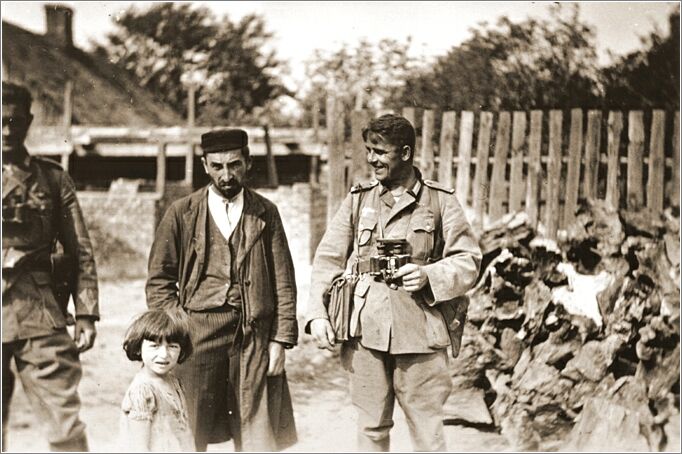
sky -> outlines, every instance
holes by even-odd
[[[383,38],[393,38],[403,42],[408,36],[412,36],[412,52],[414,56],[434,57],[445,54],[449,49],[470,37],[470,28],[484,21],[493,23],[504,14],[515,22],[530,17],[541,18],[548,17],[549,2],[349,2],[293,2],[225,1],[220,2],[193,2],[209,7],[219,16],[226,14],[234,21],[249,13],[256,13],[264,16],[267,27],[274,35],[272,44],[279,58],[288,61],[294,81],[304,76],[303,64],[316,49],[337,50],[344,42],[354,46],[362,37],[376,43]],[[580,18],[595,28],[600,63],[609,63],[608,50],[620,56],[639,47],[641,36],[646,36],[657,26],[663,32],[668,33],[667,17],[679,2],[580,2]],[[79,47],[89,49],[92,41],[102,42],[107,32],[114,29],[114,21],[118,13],[132,4],[144,9],[150,2],[59,2],[74,8],[74,41]],[[37,33],[45,32],[44,2],[21,2],[3,1],[1,13],[3,19]]]

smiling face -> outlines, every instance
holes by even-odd
[[[226,198],[232,198],[237,195],[242,188],[246,177],[247,172],[251,166],[251,159],[244,157],[241,150],[229,150],[231,151],[206,153],[202,158],[202,162],[205,170],[216,189]]]
[[[368,132],[365,142],[367,152],[367,160],[374,170],[374,175],[377,180],[385,186],[389,188],[402,183],[409,177],[409,173],[411,169],[411,159],[412,151],[410,147],[406,145],[401,148],[389,142],[380,134],[373,132]]]
[[[158,342],[147,339],[144,339],[141,346],[141,356],[144,367],[150,374],[158,376],[163,376],[170,372],[178,363],[181,352],[181,347],[179,343],[173,342],[169,342],[164,339]]]

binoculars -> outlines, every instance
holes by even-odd
[[[20,225],[26,223],[29,218],[30,207],[27,203],[14,201],[14,204],[11,198],[8,204],[3,204],[2,209],[2,224]]]
[[[389,239],[381,238],[377,240],[377,249],[378,254],[370,257],[370,275],[379,276],[394,289],[400,285],[400,279],[394,279],[393,276],[400,267],[410,262],[410,256],[407,252],[408,242],[404,239]]]

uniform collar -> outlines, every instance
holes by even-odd
[[[3,162],[3,166],[12,166],[26,171],[30,168],[31,164],[32,158],[25,147],[23,147],[17,151],[17,159],[10,162]]]
[[[413,167],[415,174],[416,180],[413,186],[405,191],[407,193],[411,195],[415,199],[417,199],[423,185],[422,181],[422,177],[421,173],[417,167]],[[381,189],[380,196],[388,198],[393,199],[393,197],[388,188],[382,185],[381,184]],[[391,206],[393,205],[391,202]]]

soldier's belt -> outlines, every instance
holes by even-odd
[[[21,258],[15,261],[11,261],[3,262],[3,272],[12,271],[31,271],[52,272],[52,263],[50,254],[41,254],[25,258]]]
[[[359,275],[369,273],[371,272],[371,260],[368,258],[361,258],[356,262],[355,272]],[[413,258],[410,258],[410,263],[414,263],[418,265],[424,265],[426,262],[425,261]]]

